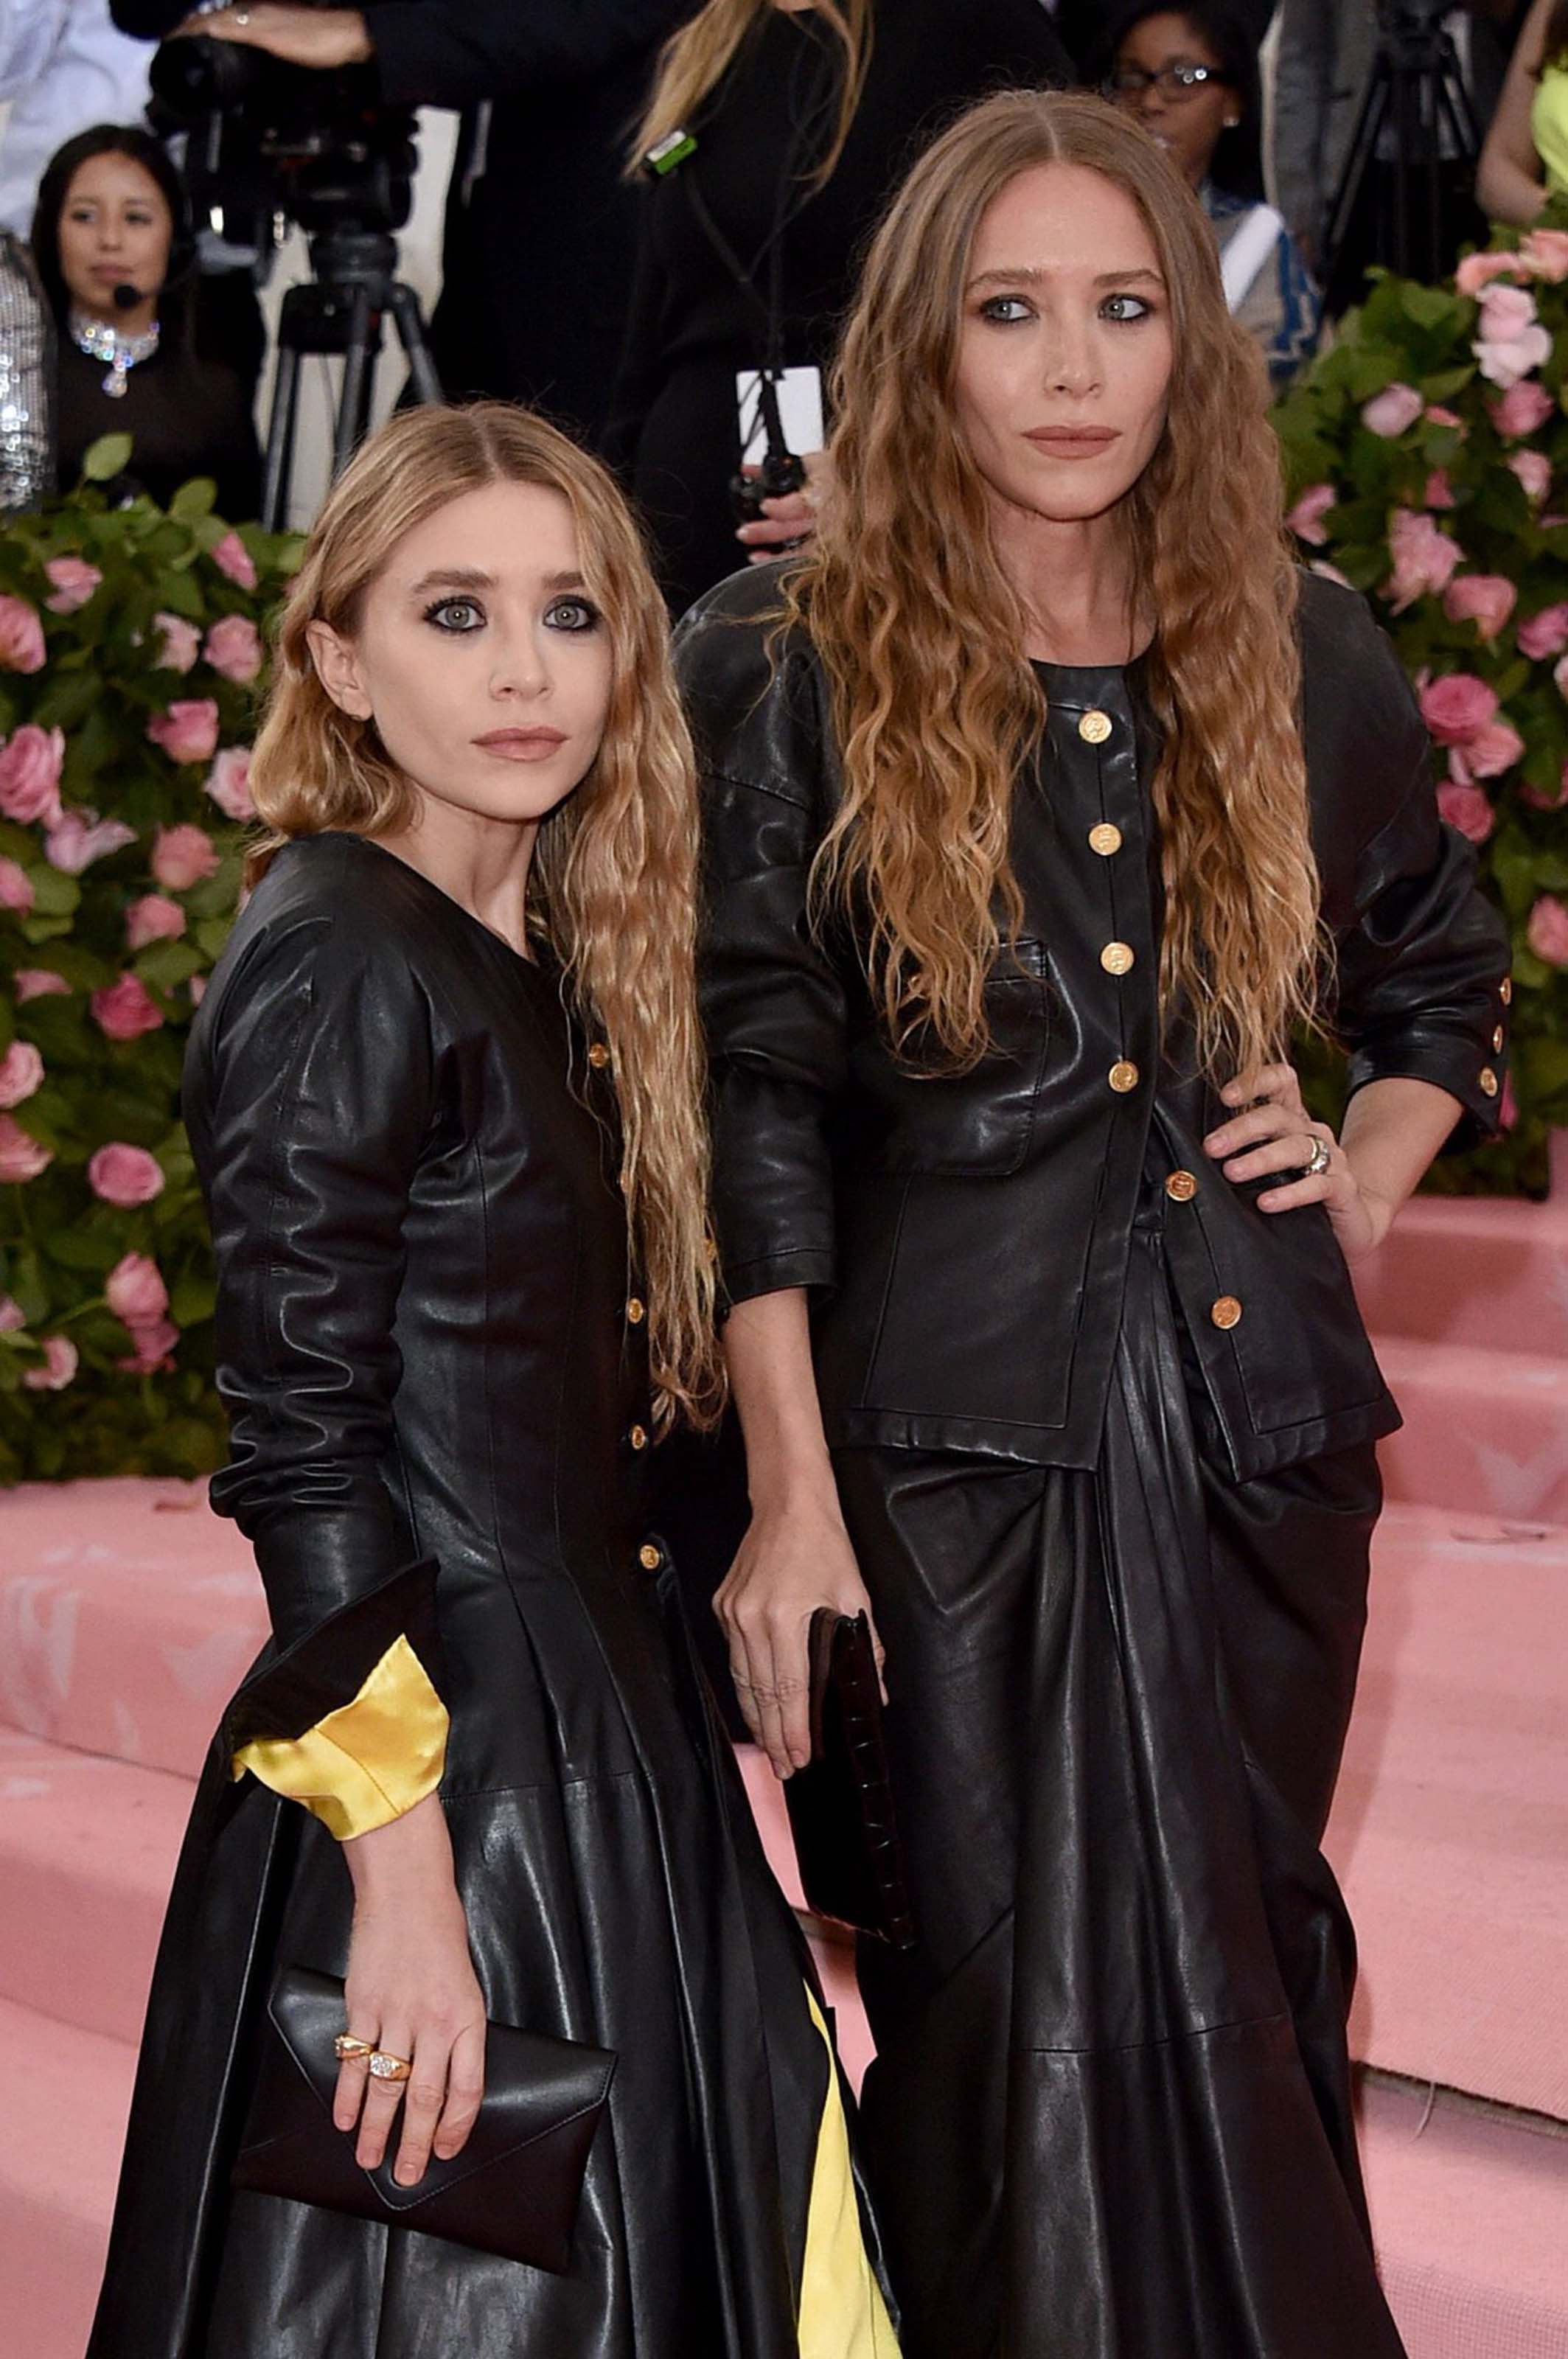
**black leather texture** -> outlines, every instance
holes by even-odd
[[[1148,785],[1160,749],[1139,669],[1040,668],[1050,707],[1043,745],[1017,786],[1011,842],[1026,919],[986,986],[993,1047],[974,1071],[956,1076],[896,1060],[871,1006],[858,941],[812,922],[807,879],[840,790],[826,682],[808,640],[776,644],[777,569],[757,569],[713,592],[682,624],[677,654],[703,767],[708,896],[702,994],[713,1061],[716,1222],[731,1299],[798,1285],[811,1289],[818,1385],[833,1445],[965,1450],[1027,1462],[1093,1467],[1099,1447],[1145,1153],[1198,1181],[1167,1240],[1172,1278],[1203,1367],[1207,1419],[1237,1480],[1390,1431],[1399,1421],[1367,1339],[1341,1252],[1321,1205],[1270,1217],[1208,1160],[1201,1142],[1223,1113],[1178,1020],[1162,1039],[1156,989],[1162,915],[1158,834]],[[1351,1085],[1401,1074],[1443,1087],[1465,1110],[1455,1144],[1495,1126],[1505,1066],[1494,1045],[1510,955],[1504,924],[1475,888],[1473,849],[1438,819],[1427,732],[1390,647],[1356,595],[1311,575],[1301,580],[1302,717],[1323,920],[1334,950],[1323,1010],[1351,1048]],[[1101,954],[1115,941],[1133,953],[1128,973],[1106,973]],[[1242,1310],[1228,1327],[1211,1316],[1225,1297]],[[1090,830],[1114,830],[1114,853],[1094,851]],[[1110,1085],[1116,1066],[1136,1070],[1129,1090]]]
[[[234,2185],[439,2236],[559,2275],[566,2270],[587,2159],[607,2096],[616,2060],[603,2049],[492,2023],[485,2028],[485,2094],[463,2150],[445,2160],[432,2155],[419,2183],[406,2188],[396,2180],[397,2140],[374,2171],[358,2165],[352,2138],[333,2125],[332,2109],[340,2069],[332,2045],[347,2021],[342,1979],[298,1968],[284,1968],[274,1983],[256,2094],[232,2175]]]
[[[865,1614],[850,1616],[822,1607],[812,1615],[810,1635],[811,1760],[785,1781],[785,1799],[806,1901],[814,1913],[898,1948],[911,1948],[915,1939],[883,1731],[880,1683],[869,1624]]]

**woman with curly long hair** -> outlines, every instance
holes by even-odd
[[[715,1186],[729,1370],[748,1447],[753,1523],[718,1601],[751,1725],[782,1777],[808,1757],[806,1634],[813,1610],[869,1611],[884,1647],[891,1777],[918,1940],[907,1952],[863,1940],[860,1980],[878,2051],[863,2092],[867,2164],[912,2358],[1394,2359],[1401,2345],[1376,2279],[1356,2158],[1345,2028],[1355,1951],[1321,1842],[1354,1690],[1378,1485],[1373,1441],[1399,1422],[1358,1319],[1347,1266],[1373,1248],[1437,1150],[1497,1121],[1508,951],[1464,842],[1439,822],[1420,713],[1361,599],[1292,565],[1259,356],[1227,314],[1211,230],[1194,195],[1137,126],[1095,98],[1008,94],[963,117],[917,163],[872,246],[841,353],[832,457],[841,492],[811,551],[713,592],[677,643],[706,784],[708,938],[700,962],[714,1076]],[[1287,1051],[1301,1019],[1334,1028],[1353,1050],[1343,1136],[1307,1114]]]
[[[233,1416],[233,1454],[212,1495],[255,1544],[275,1638],[227,1712],[201,1783],[155,1976],[94,2359],[887,2359],[892,2329],[863,2237],[833,2060],[798,1930],[769,1877],[672,1610],[667,1551],[645,1518],[649,1440],[676,1416],[709,1419],[720,1397],[694,976],[695,779],[656,588],[627,512],[604,469],[528,413],[490,406],[410,413],[368,443],[326,501],[288,603],[252,788],[268,832],[251,855],[253,889],[192,1030],[185,1108],[217,1249],[219,1381]]]

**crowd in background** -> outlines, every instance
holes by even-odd
[[[432,104],[462,112],[430,344],[443,388],[452,398],[490,395],[536,405],[614,461],[650,524],[664,586],[676,614],[745,558],[763,559],[811,534],[821,498],[834,338],[869,232],[920,140],[945,117],[996,86],[1086,84],[1134,116],[1179,164],[1213,223],[1228,299],[1282,389],[1376,260],[1342,184],[1395,168],[1387,131],[1356,164],[1357,127],[1379,75],[1379,23],[1437,21],[1452,35],[1480,166],[1453,125],[1435,125],[1465,178],[1445,221],[1450,246],[1493,217],[1524,223],[1568,180],[1568,5],[1560,0],[1472,0],[1441,18],[1410,0],[1197,0],[1095,5],[1085,0],[368,0],[358,9],[264,1],[184,16],[185,0],[0,0],[0,220],[11,273],[28,272],[52,323],[54,473],[69,487],[91,442],[116,427],[134,438],[128,484],[163,499],[192,473],[213,475],[225,514],[256,513],[261,470],[252,414],[264,349],[253,286],[261,260],[212,209],[195,220],[180,135],[147,86],[155,42],[192,31],[321,76],[356,76],[365,103],[387,110]]]

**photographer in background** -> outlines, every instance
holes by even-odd
[[[431,347],[443,386],[453,399],[484,394],[538,406],[588,443],[597,443],[604,422],[633,264],[636,203],[621,179],[621,138],[640,103],[659,43],[689,14],[695,0],[373,0],[362,10],[260,0],[190,17],[177,0],[112,0],[116,24],[147,38],[180,31],[260,48],[287,61],[320,71],[374,63],[381,99],[389,106],[430,105],[462,110],[464,121],[448,201],[441,298],[432,321]]]

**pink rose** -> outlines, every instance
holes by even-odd
[[[1451,510],[1457,505],[1446,469],[1435,469],[1429,473],[1423,494],[1423,504],[1426,508],[1435,510]]]
[[[1301,540],[1314,547],[1323,545],[1327,538],[1323,519],[1328,510],[1337,504],[1336,489],[1329,484],[1320,484],[1304,490],[1285,518],[1287,527]]]
[[[236,531],[231,530],[218,542],[211,552],[213,560],[227,578],[247,592],[256,588],[257,577],[254,561]]]
[[[1565,766],[1555,789],[1549,793],[1527,783],[1521,785],[1519,790],[1521,799],[1539,810],[1560,809],[1568,791],[1568,766]]]
[[[71,986],[59,973],[46,969],[18,968],[12,976],[16,1002],[20,1006],[34,998],[55,995],[70,995]]]
[[[109,1310],[129,1329],[152,1325],[165,1318],[169,1309],[169,1294],[156,1263],[147,1256],[132,1252],[125,1256],[107,1277],[104,1291]]]
[[[1445,406],[1438,404],[1428,404],[1423,414],[1425,423],[1457,430],[1464,438],[1467,433],[1467,429],[1459,415]]]
[[[20,725],[0,752],[0,813],[17,822],[51,824],[60,817],[60,782],[64,753],[64,733],[58,727],[47,731],[31,723]]]
[[[1391,596],[1395,612],[1400,612],[1422,597],[1443,591],[1463,559],[1459,545],[1437,527],[1429,515],[1400,507],[1392,511],[1388,532],[1393,570],[1384,590]]]
[[[1519,259],[1532,275],[1552,283],[1560,283],[1568,277],[1568,232],[1550,229],[1533,229],[1526,234],[1519,250]]]
[[[44,1366],[27,1370],[23,1379],[25,1386],[35,1390],[59,1391],[70,1385],[78,1371],[79,1358],[77,1347],[66,1337],[56,1335],[42,1339]]]
[[[170,1355],[180,1338],[180,1331],[171,1321],[161,1320],[147,1325],[136,1325],[130,1330],[136,1349],[133,1354],[118,1361],[115,1365],[124,1372],[147,1375],[166,1370],[172,1365]]]
[[[18,1332],[28,1324],[26,1314],[12,1297],[0,1295],[0,1333]]]
[[[17,1183],[29,1181],[38,1176],[54,1160],[52,1152],[37,1142],[9,1114],[0,1113],[0,1182]]]
[[[1479,332],[1482,339],[1501,342],[1515,341],[1538,321],[1536,297],[1524,286],[1494,281],[1486,286],[1480,296]]]
[[[136,831],[117,821],[100,821],[93,810],[65,810],[46,833],[45,851],[50,864],[61,872],[78,875],[95,861],[136,842]]]
[[[10,858],[0,858],[0,907],[24,916],[29,913],[34,905],[35,894],[30,879],[19,864]]]
[[[36,1093],[45,1079],[45,1069],[40,1053],[33,1044],[15,1039],[0,1060],[0,1108],[9,1109],[21,1103]]]
[[[133,952],[158,940],[178,938],[186,930],[186,914],[179,904],[164,896],[150,894],[138,898],[126,911],[126,943]]]
[[[1424,406],[1421,395],[1410,385],[1396,381],[1366,403],[1361,411],[1361,422],[1373,434],[1385,439],[1394,439],[1402,434],[1421,417]]]
[[[0,595],[0,668],[31,675],[43,668],[47,658],[42,625],[35,608],[26,601],[11,595]]]
[[[162,1026],[164,1018],[139,977],[125,972],[114,984],[92,993],[89,1004],[93,1016],[107,1038],[116,1041],[128,1041]]]
[[[149,1202],[161,1193],[165,1184],[164,1174],[153,1156],[144,1148],[122,1142],[113,1142],[98,1149],[87,1164],[88,1185],[101,1200],[124,1209],[132,1209]]]
[[[1557,655],[1568,648],[1568,603],[1559,603],[1549,607],[1519,625],[1516,636],[1519,651],[1532,660],[1541,660]]]
[[[262,643],[255,623],[242,614],[228,614],[214,624],[208,632],[204,651],[207,662],[223,677],[241,685],[254,680],[261,668],[263,658]]]
[[[1421,714],[1433,738],[1441,745],[1451,745],[1464,743],[1494,719],[1499,701],[1490,686],[1470,674],[1454,673],[1428,681],[1420,688],[1419,699]]]
[[[251,821],[256,816],[248,784],[250,749],[246,747],[227,747],[218,754],[205,783],[205,791],[227,818],[237,822]]]
[[[1468,784],[1461,785],[1450,780],[1440,783],[1437,789],[1437,800],[1441,816],[1473,843],[1479,844],[1486,842],[1495,828],[1495,815],[1489,798],[1481,788]]]
[[[1541,960],[1556,966],[1568,966],[1568,908],[1555,896],[1548,894],[1539,897],[1532,909],[1527,929],[1527,940],[1530,948]]]
[[[1515,584],[1503,576],[1473,574],[1459,576],[1450,583],[1443,599],[1444,613],[1452,623],[1475,622],[1483,640],[1492,642],[1508,620],[1518,601]]]
[[[1534,296],[1524,287],[1493,281],[1482,292],[1477,336],[1473,346],[1483,376],[1505,390],[1543,365],[1552,354],[1552,337],[1539,321]]]
[[[1533,505],[1544,499],[1551,487],[1552,476],[1552,462],[1544,453],[1534,450],[1521,450],[1511,454],[1507,462]]]
[[[1508,440],[1521,440],[1537,431],[1555,412],[1556,405],[1551,394],[1536,381],[1515,383],[1487,406],[1497,434]]]
[[[219,864],[219,853],[210,836],[198,825],[184,823],[169,828],[159,828],[155,838],[150,864],[153,875],[159,884],[172,891],[185,891],[215,874]]]
[[[102,581],[102,572],[87,561],[73,556],[63,556],[48,561],[44,570],[57,594],[45,601],[49,610],[58,614],[68,614],[78,610],[87,603]]]
[[[197,658],[201,646],[201,634],[197,625],[185,618],[168,612],[158,612],[153,618],[161,635],[161,645],[156,668],[171,670],[182,675],[189,672]]]
[[[152,743],[161,747],[175,763],[196,763],[210,760],[217,745],[219,714],[217,703],[210,699],[173,701],[165,713],[154,716],[147,724],[146,734]]]
[[[1522,758],[1525,749],[1523,738],[1508,723],[1493,722],[1484,725],[1462,745],[1450,748],[1449,762],[1451,778],[1461,784],[1470,783],[1474,778],[1501,776]]]
[[[1481,296],[1491,280],[1504,275],[1518,276],[1521,266],[1519,255],[1512,252],[1486,252],[1469,255],[1462,260],[1455,274],[1456,289],[1461,295],[1474,299]]]

